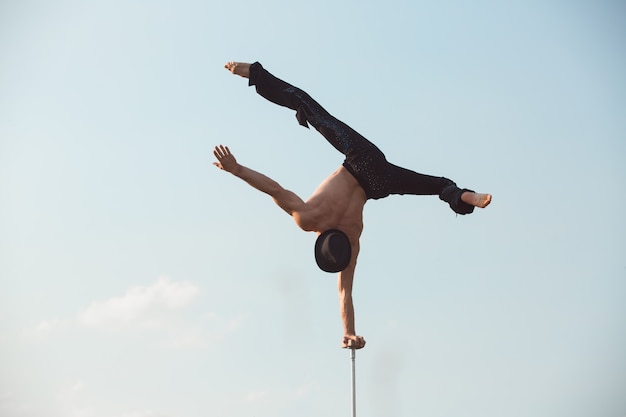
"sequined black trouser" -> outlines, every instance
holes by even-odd
[[[467,190],[458,188],[454,182],[446,178],[421,174],[389,163],[382,152],[372,143],[347,125],[331,115],[304,91],[277,78],[264,69],[260,63],[256,62],[250,67],[249,86],[254,85],[258,93],[269,101],[296,111],[296,117],[300,125],[308,128],[307,121],[326,138],[329,143],[345,156],[344,166],[356,179],[365,191],[367,199],[380,199],[392,194],[437,195],[449,204],[456,213],[467,214],[473,212],[473,207],[461,201],[461,194]]]

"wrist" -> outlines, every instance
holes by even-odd
[[[236,164],[228,171],[232,174],[239,177],[241,172],[242,166],[238,164]]]

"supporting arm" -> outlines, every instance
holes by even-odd
[[[344,334],[342,342],[342,347],[359,349],[364,347],[366,342],[362,336],[356,335],[355,328],[355,318],[352,294],[354,275],[359,249],[358,240],[357,243],[352,245],[352,258],[348,267],[338,274],[338,291],[340,308],[340,312],[344,330]]]

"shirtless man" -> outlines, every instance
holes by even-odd
[[[348,237],[350,256],[346,266],[342,266],[338,274],[338,286],[340,309],[344,332],[342,347],[359,349],[365,346],[364,337],[356,335],[352,291],[354,275],[359,249],[359,241],[363,228],[363,208],[368,199],[379,199],[391,194],[437,195],[459,214],[470,214],[475,207],[485,208],[491,201],[491,195],[476,193],[470,190],[457,188],[455,183],[446,178],[424,175],[390,164],[379,149],[344,123],[334,118],[303,91],[273,76],[257,62],[253,64],[229,62],[224,67],[232,73],[249,79],[249,86],[254,85],[261,96],[279,105],[296,110],[296,117],[301,126],[308,127],[308,122],[315,128],[338,150],[346,156],[345,162],[319,185],[310,197],[305,201],[270,178],[238,163],[227,146],[220,145],[215,147],[214,154],[218,162],[214,162],[215,166],[240,178],[255,188],[271,196],[278,206],[290,215],[302,230],[315,232],[319,235],[326,231],[339,230]]]

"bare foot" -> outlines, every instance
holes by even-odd
[[[240,76],[245,78],[249,78],[249,72],[251,64],[247,63],[243,63],[230,61],[223,66],[232,73]]]
[[[461,195],[461,200],[470,205],[481,208],[484,208],[490,204],[492,197],[490,194],[482,194],[466,191]]]

